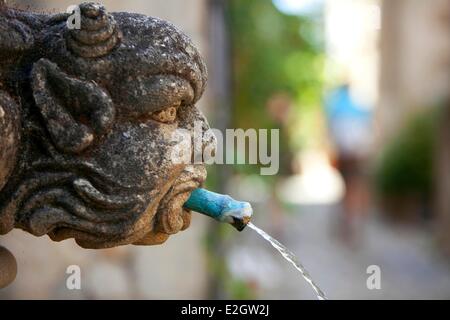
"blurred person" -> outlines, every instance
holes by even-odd
[[[339,230],[343,240],[351,244],[357,244],[356,238],[357,232],[368,211],[369,197],[369,192],[366,168],[366,162],[368,159],[371,142],[371,125],[372,115],[369,107],[358,102],[352,97],[349,85],[342,85],[331,91],[326,98],[325,108],[329,130],[330,137],[335,148],[335,164],[343,178],[345,186],[345,193],[342,201],[339,220]]]

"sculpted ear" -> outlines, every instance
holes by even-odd
[[[41,113],[53,142],[60,151],[67,153],[81,153],[93,143],[95,137],[107,133],[113,123],[115,116],[115,111],[112,100],[106,92],[93,82],[84,81],[72,78],[59,69],[57,65],[44,58],[34,64],[32,72],[32,89],[35,102]]]

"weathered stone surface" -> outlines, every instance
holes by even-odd
[[[20,228],[36,236],[49,235],[55,242],[74,237],[80,246],[88,248],[104,248],[133,243],[147,245],[163,243],[170,235],[189,227],[191,213],[181,208],[191,191],[201,185],[206,177],[204,165],[177,164],[171,157],[173,151],[172,134],[177,128],[192,129],[196,120],[203,123],[204,130],[208,128],[207,121],[194,105],[202,95],[206,84],[206,69],[198,50],[184,34],[168,22],[138,14],[122,13],[108,14],[102,6],[90,3],[80,5],[82,16],[81,30],[70,30],[66,24],[67,15],[42,15],[0,6],[0,234],[6,234],[14,228]]]
[[[0,289],[1,289],[7,286],[11,283],[13,282],[16,277],[17,273],[17,263],[13,255],[5,248],[1,246],[0,247]]]
[[[0,149],[1,150],[0,157],[0,191],[8,179],[11,172],[16,162],[19,143],[19,139],[20,115],[18,107],[14,100],[5,92],[0,90]]]

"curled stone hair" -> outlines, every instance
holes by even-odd
[[[66,37],[67,37],[67,46],[72,53],[84,58],[95,58],[107,55],[110,52],[121,42],[122,35],[113,16],[107,13],[103,6],[91,3],[85,3],[79,6],[82,19],[81,20],[81,28],[68,30]]]

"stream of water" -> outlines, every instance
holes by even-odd
[[[273,238],[264,231],[254,225],[251,222],[246,225],[256,232],[273,246],[279,253],[297,269],[305,280],[311,286],[319,300],[327,300],[327,298],[323,291],[316,285],[307,271],[299,261],[295,255],[283,245],[275,239]]]

